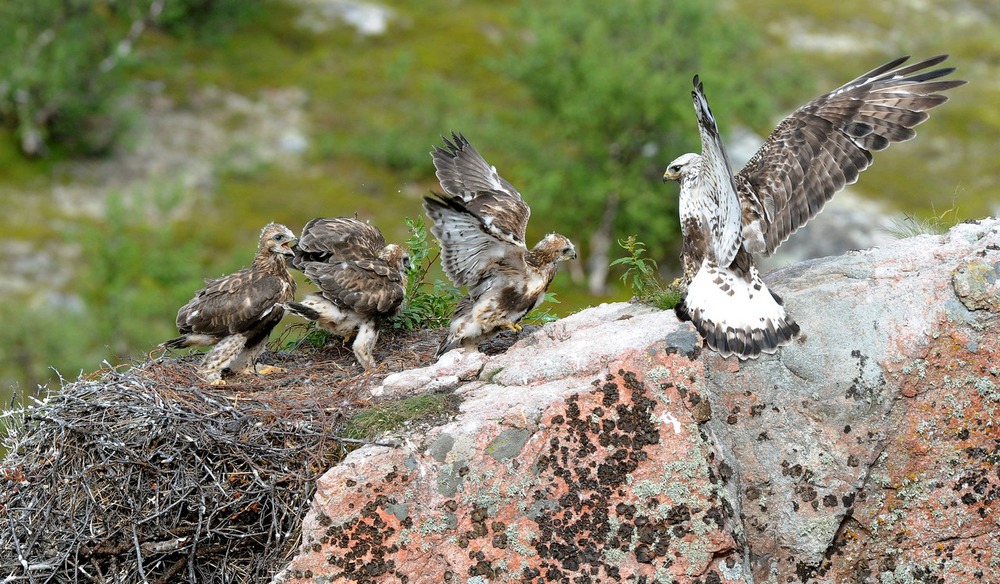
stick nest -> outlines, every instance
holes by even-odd
[[[363,374],[347,348],[332,346],[266,354],[266,359],[288,371],[263,377],[232,377],[224,387],[205,386],[194,374],[200,355],[143,362],[123,372],[107,370],[65,385],[50,397],[6,416],[10,454],[0,464],[0,582],[267,582],[297,550],[301,520],[309,506],[318,477],[344,457],[351,446],[337,437],[353,412],[370,405],[360,397],[389,373],[429,363],[442,332],[425,333],[401,333],[382,338],[379,370]]]

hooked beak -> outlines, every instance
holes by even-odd
[[[664,183],[672,181],[678,181],[680,178],[680,173],[672,173],[668,169],[664,174],[662,178]]]
[[[280,245],[280,250],[283,255],[294,256],[297,245],[298,239],[294,237],[288,240],[287,240]]]

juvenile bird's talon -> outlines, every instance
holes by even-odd
[[[280,367],[268,365],[264,365],[257,368],[257,373],[261,375],[267,375],[277,373],[283,373],[287,372],[287,369]]]

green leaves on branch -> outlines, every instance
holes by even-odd
[[[680,286],[676,281],[666,286],[659,284],[656,262],[652,259],[644,256],[646,252],[646,245],[634,235],[630,235],[624,240],[619,240],[618,244],[626,251],[628,255],[613,261],[610,266],[623,266],[625,270],[621,277],[622,282],[630,288],[635,298],[642,302],[664,310],[671,309],[679,302],[682,296],[682,291]]]
[[[207,22],[232,27],[257,11],[259,3],[242,0],[39,0],[22,1],[6,0],[0,3],[0,38],[5,40],[0,55],[0,124],[14,131],[23,154],[39,158],[53,151],[66,155],[104,155],[110,152],[125,128],[125,115],[122,98],[132,94],[133,78],[126,69],[140,62],[148,52],[135,51],[146,31],[157,27],[174,33],[205,28]],[[217,35],[225,28],[217,26],[210,29]]]
[[[440,249],[436,244],[428,240],[428,232],[422,217],[415,219],[406,218],[406,223],[411,235],[407,240],[411,265],[407,275],[408,279],[406,297],[402,309],[391,321],[393,328],[409,330],[424,328],[441,328],[447,326],[461,293],[459,289],[447,282],[437,279],[432,283],[428,282],[428,273],[440,255]]]

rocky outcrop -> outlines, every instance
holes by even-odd
[[[1000,432],[995,427],[1000,401],[1000,221],[958,225],[945,236],[921,236],[871,250],[797,264],[768,278],[804,331],[802,339],[775,355],[744,363],[701,351],[693,329],[667,312],[632,304],[602,305],[549,324],[496,357],[456,352],[432,367],[389,376],[375,392],[382,399],[425,392],[454,392],[462,401],[460,412],[444,425],[398,436],[399,448],[364,446],[325,474],[303,529],[301,550],[275,582],[744,582],[933,582],[1000,581]]]

